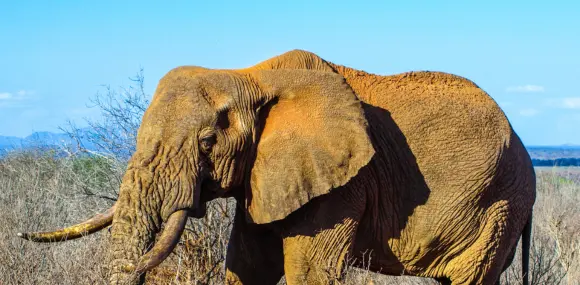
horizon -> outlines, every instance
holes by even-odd
[[[527,147],[544,146],[580,145],[580,120],[580,94],[575,85],[580,75],[580,31],[574,28],[580,26],[580,19],[575,14],[580,3],[563,1],[546,3],[537,1],[466,3],[457,1],[410,3],[339,4],[330,1],[279,3],[259,2],[249,3],[195,3],[147,4],[136,1],[102,1],[98,3],[25,1],[4,4],[0,14],[0,38],[6,44],[0,45],[0,126],[0,136],[26,137],[34,132],[58,132],[58,127],[65,126],[67,118],[84,128],[83,118],[98,119],[98,110],[86,106],[97,92],[104,92],[102,85],[109,85],[113,88],[129,86],[130,80],[140,69],[144,69],[146,94],[152,95],[158,80],[172,68],[182,65],[196,65],[211,68],[244,68],[293,49],[308,50],[332,62],[373,73],[385,75],[409,71],[428,70],[452,73],[472,80],[492,97],[505,112],[514,129]]]
[[[565,144],[553,145],[528,145],[524,144],[524,147],[528,149],[531,148],[565,148],[580,149],[580,144],[576,144],[566,143]],[[57,131],[56,132],[48,131],[33,131],[33,132],[27,135],[23,136],[6,136],[0,135],[0,137],[9,137],[19,139],[25,139],[30,138],[30,137],[35,135],[44,133],[58,135],[66,135],[66,133]],[[82,131],[86,128],[81,128]]]

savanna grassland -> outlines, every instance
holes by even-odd
[[[19,239],[14,233],[24,230],[52,229],[77,222],[109,207],[113,204],[124,167],[122,163],[104,157],[94,156],[73,156],[57,157],[54,152],[41,152],[28,151],[13,153],[0,159],[0,284],[106,284],[108,271],[103,266],[106,255],[107,239],[109,235],[107,229],[83,239],[54,244],[36,244]],[[537,168],[538,198],[535,205],[531,268],[531,284],[580,284],[580,241],[578,235],[580,228],[580,168]],[[224,259],[232,218],[234,200],[219,200],[212,203],[205,218],[198,220],[191,219],[180,244],[170,258],[148,276],[150,284],[222,284],[224,276]],[[437,284],[431,280],[405,277],[388,277],[349,267],[344,280],[344,284]],[[502,277],[502,284],[521,284],[519,250],[515,261]]]

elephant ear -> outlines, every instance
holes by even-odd
[[[269,109],[262,119],[263,128],[257,144],[256,157],[250,176],[250,192],[246,201],[249,218],[255,223],[262,224],[282,219],[315,197],[328,193],[333,189],[345,185],[364,166],[369,162],[375,152],[367,132],[367,124],[360,101],[342,76],[329,72],[309,70],[269,70],[252,73],[270,103]]]

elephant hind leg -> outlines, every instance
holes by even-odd
[[[468,248],[461,254],[449,262],[446,268],[446,275],[450,277],[452,284],[497,284],[506,264],[515,249],[521,230],[525,222],[523,218],[518,216],[519,209],[510,206],[508,201],[502,200],[495,203],[486,211],[486,215],[478,239]]]

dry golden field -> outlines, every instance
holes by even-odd
[[[54,158],[50,153],[29,151],[24,153],[14,153],[0,160],[0,284],[106,284],[108,271],[103,266],[106,254],[108,230],[81,239],[55,244],[36,244],[19,239],[15,234],[20,231],[50,229],[78,222],[112,205],[123,169],[123,164],[103,158],[84,158],[80,157]],[[538,198],[535,205],[531,270],[532,284],[580,284],[580,237],[580,168],[537,168]],[[148,276],[149,284],[222,284],[224,276],[224,261],[234,201],[221,199],[212,203],[205,218],[189,221],[189,230],[182,236],[182,242],[171,257]],[[431,280],[418,278],[385,276],[349,267],[342,284],[437,284]],[[521,284],[519,251],[514,263],[502,276],[502,284]]]

